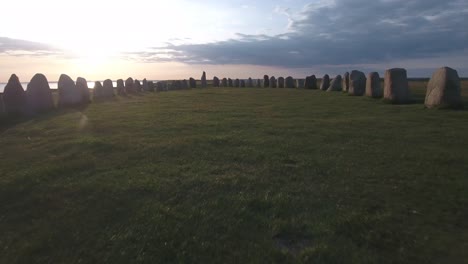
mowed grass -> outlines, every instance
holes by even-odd
[[[406,105],[389,105],[373,99],[312,90],[247,88],[211,88],[161,93],[152,93],[93,104],[82,111],[64,110],[2,127],[0,138],[0,263],[347,263],[466,263],[468,256],[468,111],[426,110],[421,103]],[[412,83],[415,98],[423,98],[425,90]],[[464,102],[468,101],[468,88],[464,82]]]

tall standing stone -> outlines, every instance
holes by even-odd
[[[249,77],[247,83],[247,87],[254,87],[253,81],[251,77]]]
[[[455,109],[463,107],[463,104],[461,94],[461,86],[459,76],[457,71],[451,68],[447,67],[443,67],[435,71],[432,76],[427,86],[427,89],[425,101],[425,106],[428,108],[453,108]]]
[[[201,78],[201,86],[202,88],[206,88],[207,87],[206,74],[204,70]]]
[[[384,80],[384,100],[391,103],[396,104],[403,104],[411,102],[411,95],[409,89],[406,70],[401,68],[395,68],[386,70]]]
[[[189,80],[190,89],[191,88],[196,88],[196,83],[195,79],[191,77]]]
[[[278,88],[284,88],[284,84],[285,80],[283,77],[279,77],[278,80]]]
[[[383,90],[381,86],[381,80],[379,74],[376,72],[372,72],[368,74],[368,76],[366,86],[366,96],[374,98],[381,98],[383,95]]]
[[[131,93],[135,93],[136,91],[134,86],[134,82],[133,78],[130,77],[126,79],[125,84],[125,91],[127,94]]]
[[[100,81],[96,81],[94,87],[93,91],[94,99],[95,100],[104,99],[105,97],[104,89]]]
[[[299,88],[304,88],[305,82],[305,80],[303,79],[296,79],[296,87]]]
[[[240,85],[240,80],[239,79],[235,79],[234,82],[234,87],[239,87]]]
[[[42,74],[39,73],[34,75],[30,82],[27,86],[26,94],[27,102],[27,109],[33,113],[37,113],[46,111],[54,109],[54,103],[51,90],[47,78]]]
[[[82,103],[82,95],[80,91],[76,86],[74,81],[67,75],[65,74],[61,74],[58,81],[58,96],[59,94],[58,105],[61,107],[74,106],[78,105]]]
[[[220,82],[219,78],[215,76],[213,79],[213,87],[219,87],[220,86]]]
[[[142,82],[142,87],[143,91],[147,91],[151,90],[149,88],[148,82],[146,78],[144,78]]]
[[[295,88],[294,83],[294,79],[290,76],[288,76],[285,80],[285,87],[288,88]]]
[[[223,78],[222,81],[222,86],[224,87],[228,87],[228,82],[227,78]]]
[[[266,88],[270,87],[269,77],[268,75],[264,75],[263,87]]]
[[[277,88],[277,81],[275,77],[273,76],[271,76],[269,81],[270,87],[271,88]]]
[[[81,102],[84,104],[86,104],[90,102],[91,101],[89,87],[86,79],[81,77],[78,77],[76,81],[76,88],[80,91],[81,97]]]
[[[103,83],[103,96],[106,98],[112,98],[114,95],[114,89],[112,80],[108,79],[106,79]]]
[[[257,88],[261,88],[262,85],[261,80],[262,79],[257,79],[256,86]]]
[[[134,90],[137,92],[141,92],[142,90],[141,82],[139,80],[135,79],[134,84]]]
[[[311,76],[306,77],[305,84],[304,83],[304,88],[309,89],[318,89],[317,83],[317,79],[315,75],[311,75]]]
[[[328,74],[325,74],[322,79],[322,80],[320,88],[321,90],[326,91],[330,85],[330,79]]]
[[[337,75],[331,82],[329,87],[327,91],[341,91],[343,90],[342,85],[342,79],[341,75]]]
[[[354,70],[350,73],[349,80],[349,88],[348,93],[351,95],[356,96],[360,96],[364,95],[366,88],[366,77],[364,73],[360,71]]]
[[[245,88],[246,86],[245,81],[246,80],[242,79],[240,81],[240,87]]]
[[[124,81],[122,79],[118,79],[117,82],[117,93],[120,95],[124,95],[125,93],[125,88]]]
[[[26,93],[23,88],[19,79],[15,74],[12,74],[9,79],[7,84],[4,89],[3,96],[3,102],[4,112],[8,115],[12,116],[24,114],[26,110]],[[0,111],[1,113],[1,108]]]
[[[350,76],[349,72],[346,72],[343,77],[343,82],[342,89],[343,87],[343,92],[348,92],[349,90],[349,83],[350,79],[349,78]]]
[[[228,85],[229,87],[233,87],[233,80],[230,78],[228,78]]]

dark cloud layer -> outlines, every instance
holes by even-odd
[[[50,45],[41,43],[24,40],[15,39],[4,37],[0,37],[0,54],[5,54],[17,56],[46,56],[54,54],[60,53],[60,50]]]
[[[287,33],[275,36],[238,34],[238,38],[214,43],[190,45],[170,45],[163,49],[155,49],[138,55],[143,61],[178,61],[188,63],[217,64],[244,64],[293,67],[308,67],[318,65],[361,64],[416,58],[427,58],[460,52],[465,52],[468,48],[468,2],[464,0],[449,0],[445,1],[433,0],[374,0],[336,0],[334,1],[322,1],[317,4],[308,4],[299,14],[290,14],[290,25]]]

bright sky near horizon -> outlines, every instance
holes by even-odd
[[[0,20],[0,82],[5,82],[13,72],[25,82],[36,72],[43,72],[51,80],[56,80],[61,73],[66,73],[73,77],[82,76],[88,79],[123,78],[130,76],[137,78],[168,79],[198,77],[204,69],[210,76],[246,78],[250,76],[256,78],[264,74],[300,77],[313,73],[317,75],[328,73],[332,75],[354,68],[366,71],[381,71],[390,67],[406,67],[412,76],[429,76],[434,69],[443,66],[456,68],[461,76],[468,76],[468,2],[461,0],[324,0],[217,1],[211,0],[196,1],[178,0],[165,1],[133,0],[100,1],[82,0],[58,1],[54,0],[17,0],[3,2]]]

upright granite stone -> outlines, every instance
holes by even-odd
[[[264,75],[263,86],[265,88],[266,88],[270,87],[270,83],[269,81],[270,79],[268,75]]]
[[[249,77],[247,81],[247,87],[252,88],[250,87],[254,87],[253,81],[251,77]]]
[[[245,80],[241,79],[243,80],[240,80],[240,86],[241,88],[245,88],[246,86]]]
[[[220,87],[220,82],[219,78],[215,76],[213,79],[213,87]]]
[[[234,85],[233,84],[233,80],[230,78],[228,78],[228,85],[229,87],[233,87]]]
[[[305,82],[305,80],[303,79],[296,79],[296,87],[299,88],[304,88]]]
[[[75,83],[69,76],[65,74],[61,74],[59,78],[57,88],[58,86],[58,106],[61,107],[75,106],[81,104],[82,100],[82,96],[80,90],[76,87]]]
[[[285,80],[285,87],[288,88],[295,88],[294,81],[294,79],[290,76],[288,76]]]
[[[189,82],[190,88],[196,88],[196,83],[195,79],[191,77],[190,79],[189,77]]]
[[[142,82],[142,87],[143,91],[149,91],[149,89],[148,82],[146,78],[144,78]]]
[[[342,89],[343,87],[343,92],[348,92],[349,90],[349,85],[350,77],[349,79],[350,75],[349,72],[346,72],[343,77],[343,82]]]
[[[104,88],[103,87],[100,81],[96,81],[94,86],[93,93],[94,97],[93,95],[94,100],[100,100],[105,98]]]
[[[349,87],[348,94],[351,95],[356,96],[360,96],[364,95],[366,88],[366,77],[364,73],[360,71],[354,70],[350,73],[349,80]]]
[[[270,87],[271,88],[277,88],[277,81],[275,77],[273,76],[271,76],[269,81]]]
[[[124,95],[125,93],[125,87],[123,79],[118,79],[117,82],[117,93],[120,95]]]
[[[330,85],[330,79],[328,74],[325,74],[322,79],[321,85],[320,86],[320,90],[325,91],[327,90]]]
[[[26,111],[26,93],[23,88],[19,79],[15,74],[12,74],[9,79],[7,84],[4,89],[3,94],[3,105],[4,113],[9,116],[15,116],[24,114]]]
[[[409,89],[406,70],[401,68],[395,68],[386,70],[384,80],[384,101],[395,104],[405,104],[411,102],[411,95]]]
[[[342,85],[342,79],[341,75],[337,75],[331,82],[329,88],[328,87],[327,91],[341,91],[343,90]]]
[[[457,71],[451,68],[447,67],[443,67],[435,71],[432,76],[427,86],[427,89],[425,101],[425,106],[428,108],[450,108],[457,109],[463,107],[463,103],[461,95],[461,85],[459,76]]]
[[[368,76],[366,86],[366,96],[374,98],[381,98],[383,95],[383,90],[381,86],[381,80],[379,74],[376,72],[372,72],[368,74]]]
[[[30,82],[27,86],[26,94],[27,102],[27,111],[31,113],[38,113],[54,109],[54,103],[51,90],[47,78],[43,74],[37,73],[39,74],[34,75]]]
[[[125,84],[125,92],[128,94],[137,92],[136,91],[134,86],[134,82],[133,78],[130,77],[126,79]]]
[[[222,81],[222,86],[224,87],[228,87],[228,82],[227,78],[223,78]]]
[[[134,85],[134,90],[137,92],[142,92],[142,86],[140,81],[136,79],[135,78]]]
[[[87,81],[85,78],[79,77],[78,77],[76,81],[76,88],[80,91],[81,97],[81,102],[82,104],[86,104],[91,102],[90,93]]]
[[[106,98],[110,98],[114,97],[114,89],[112,80],[108,79],[106,79],[103,83],[103,97]]]
[[[188,89],[189,87],[188,81],[185,79],[182,81],[182,89]]]
[[[239,87],[240,85],[240,80],[239,79],[235,79],[234,82],[234,87]]]
[[[278,88],[284,88],[285,86],[284,85],[285,79],[283,77],[279,77],[278,80]]]
[[[202,88],[206,88],[207,86],[206,74],[204,70],[201,78],[201,86]]]
[[[148,88],[150,92],[154,92],[155,86],[153,81],[148,81]]]
[[[259,88],[263,87],[262,86],[262,84],[261,79],[257,79],[256,83],[256,87]]]
[[[306,77],[306,78],[304,86],[305,89],[318,89],[317,83],[317,79],[315,75],[313,75]]]

